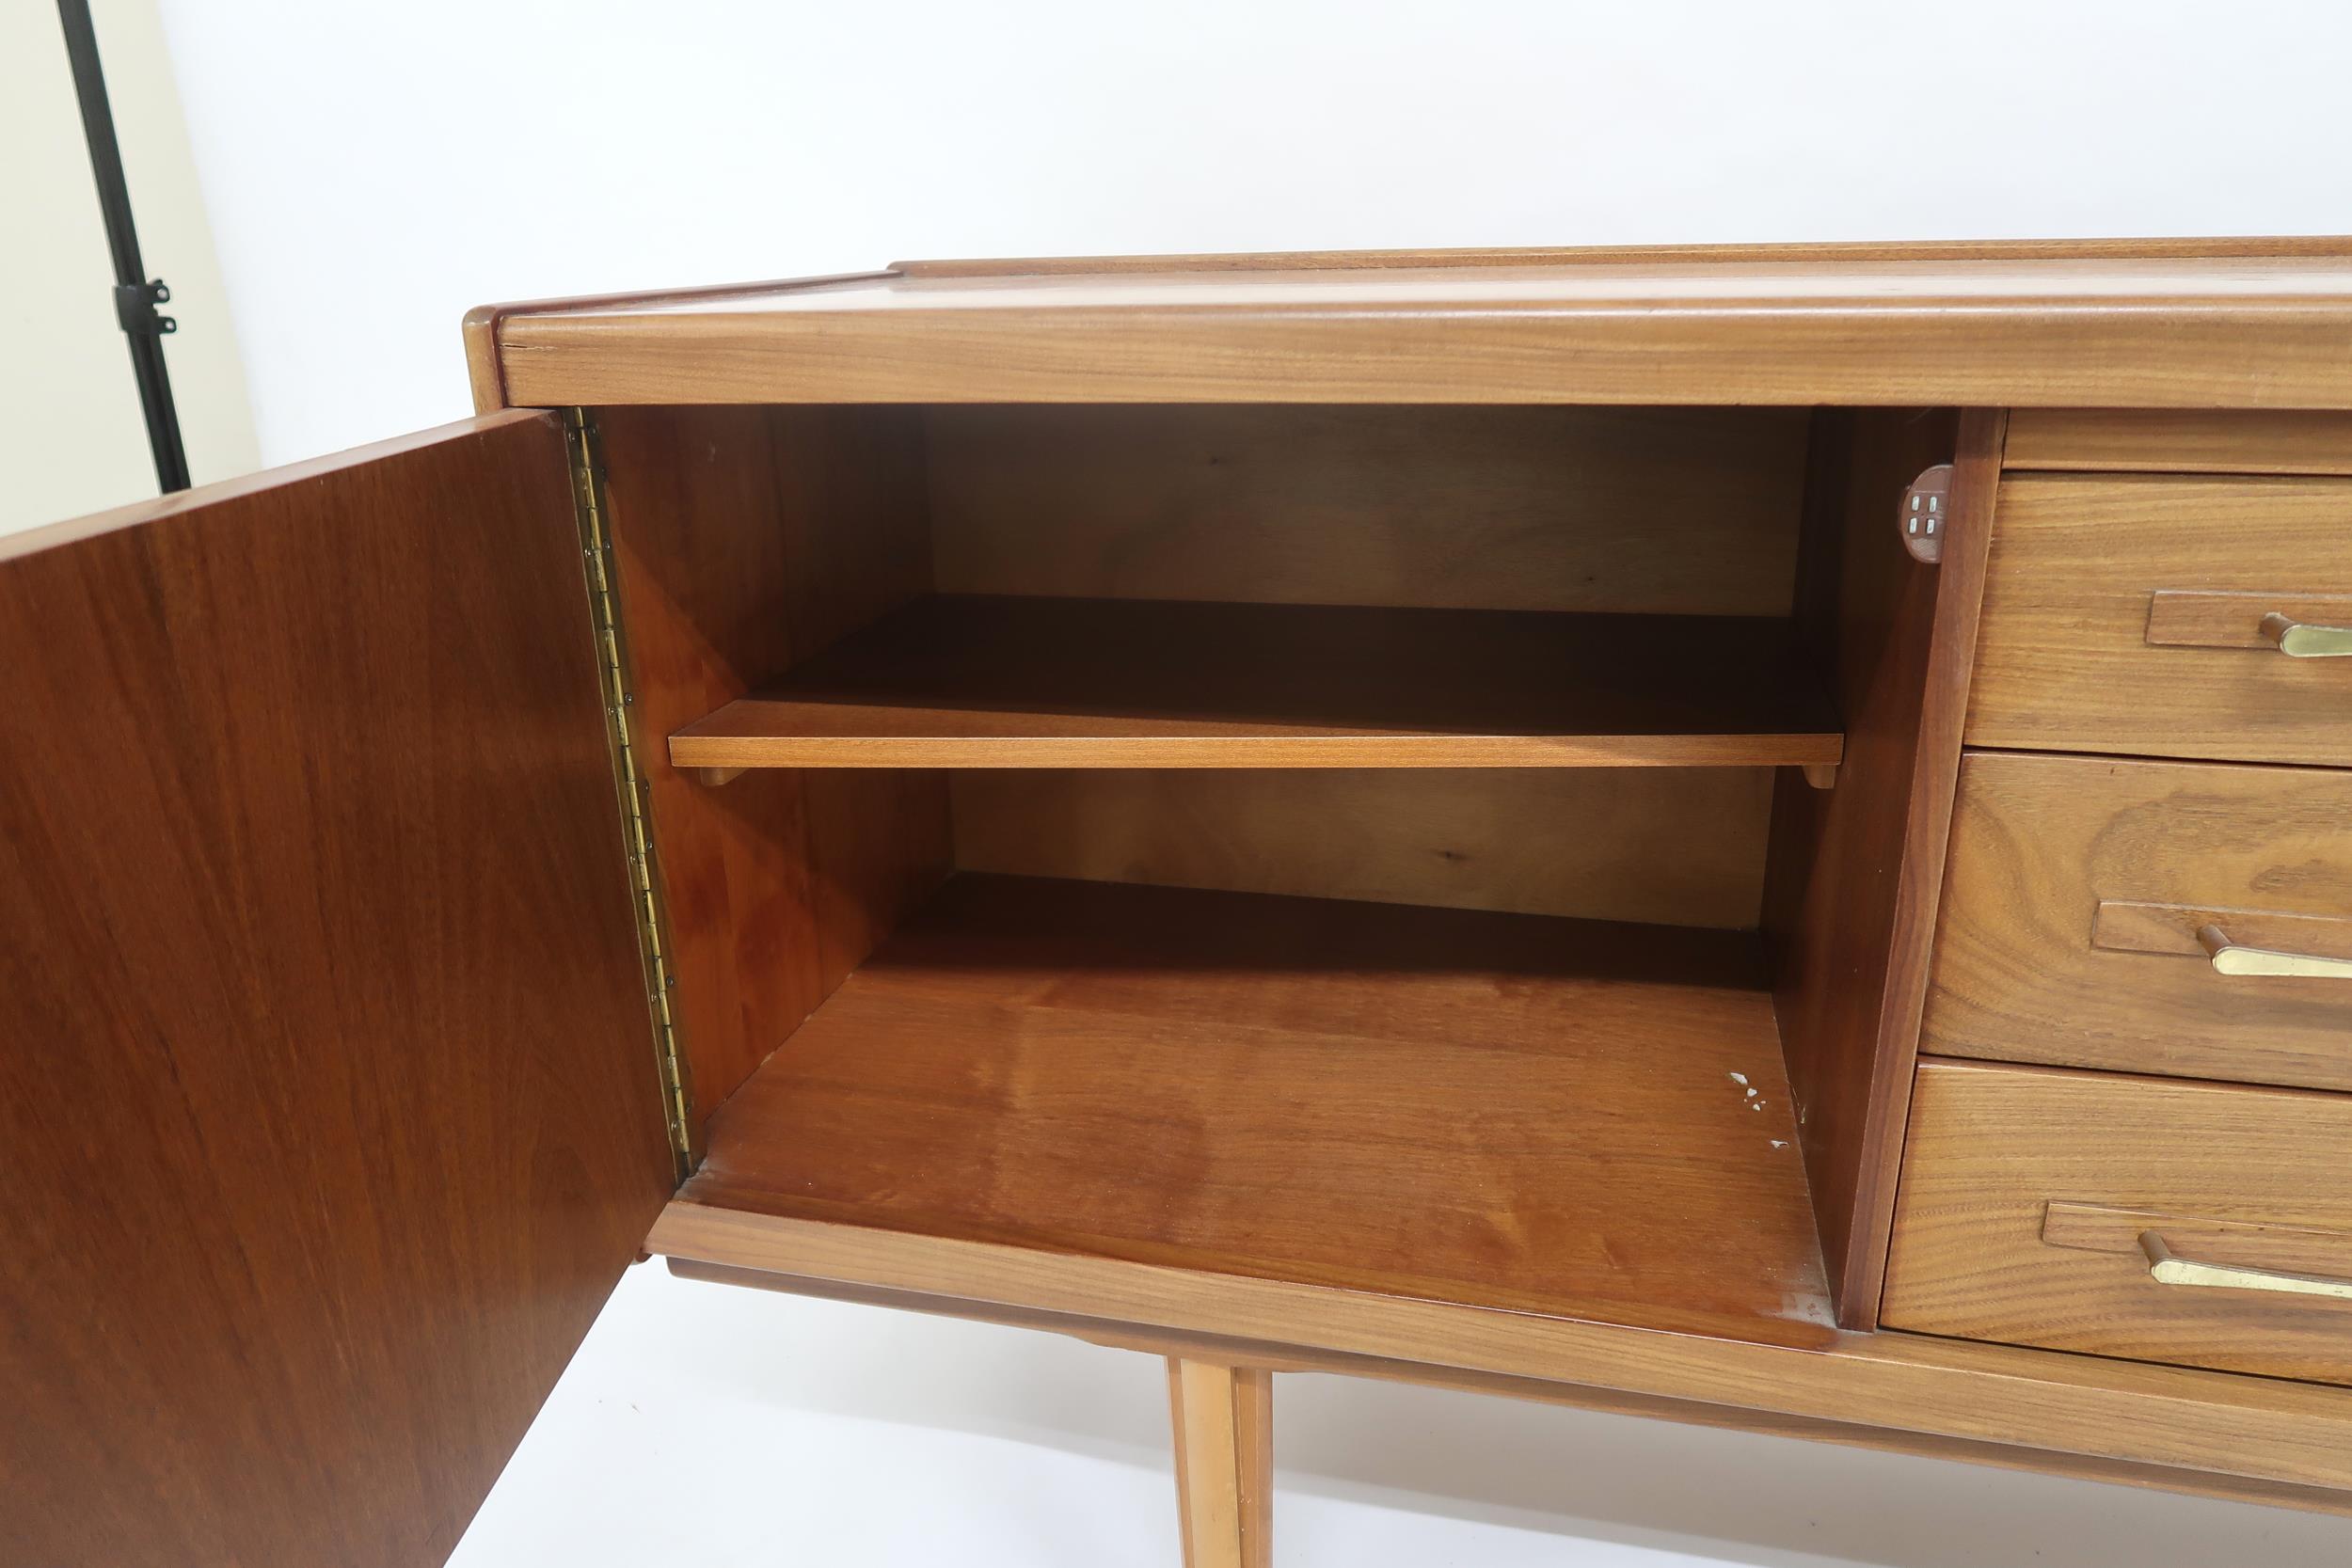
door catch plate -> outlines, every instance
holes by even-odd
[[[1899,515],[1899,526],[1906,550],[1916,560],[1931,565],[1940,562],[1948,518],[1954,467],[1947,463],[1924,469],[1905,492]]]

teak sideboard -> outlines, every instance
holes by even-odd
[[[0,542],[1,1389],[10,1562],[425,1565],[445,1557],[623,1269],[646,1253],[692,1276],[1058,1330],[1168,1358],[1184,1551],[1200,1567],[1268,1561],[1272,1386],[1295,1371],[1388,1377],[2312,1509],[2352,1508],[2352,242],[2323,240],[1306,255],[930,263],[763,286],[491,308],[466,322],[477,420]]]

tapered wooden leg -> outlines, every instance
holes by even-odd
[[[1168,1364],[1184,1559],[1186,1568],[1270,1568],[1272,1497],[1272,1375],[1264,1370],[1169,1357]]]

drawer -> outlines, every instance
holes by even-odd
[[[1963,762],[1921,1049],[1935,1053],[2352,1090],[2352,771],[1973,752]],[[2200,938],[2211,927],[2239,947],[2301,956],[2343,972],[2332,976],[2222,973]],[[2222,967],[2277,967],[2241,953],[2224,956]]]
[[[1889,1328],[2292,1378],[2352,1384],[2352,1098],[2298,1091],[1930,1061],[1918,1070],[1882,1321]]]
[[[2352,479],[2032,475],[2005,480],[1999,491],[1965,736],[1972,745],[2352,767],[2352,657],[2293,657],[2265,638],[2265,618],[2277,613],[2306,627],[2352,627]],[[2307,628],[2289,644],[2310,650],[2344,642]]]

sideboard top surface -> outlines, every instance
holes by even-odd
[[[479,372],[495,367],[497,401],[525,404],[667,403],[1237,402],[1660,404],[2352,408],[2352,239],[2285,239],[1363,253],[907,262],[875,273],[683,292],[488,307],[468,318]]]

